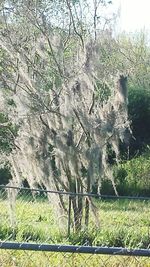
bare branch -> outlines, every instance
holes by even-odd
[[[66,0],[67,5],[70,13],[70,17],[71,17],[74,29],[75,33],[79,36],[80,40],[81,40],[82,48],[84,48],[84,41],[82,35],[78,32],[76,28],[74,19],[71,8],[70,0]]]

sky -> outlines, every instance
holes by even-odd
[[[119,27],[121,31],[125,31],[130,32],[139,31],[144,28],[150,31],[150,0],[114,0],[112,1],[116,7],[117,8],[119,8],[120,12]]]

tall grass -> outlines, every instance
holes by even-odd
[[[91,213],[89,227],[88,229],[84,229],[79,233],[74,234],[71,227],[71,233],[69,237],[67,235],[67,216],[55,217],[53,212],[52,207],[48,201],[37,200],[28,202],[27,200],[19,199],[16,201],[15,212],[15,220],[14,224],[11,223],[7,200],[0,200],[0,240],[14,240],[20,242],[26,241],[31,242],[53,243],[56,244],[60,243],[69,244],[109,246],[117,246],[135,248],[148,248],[150,245],[150,203],[147,201],[109,200],[110,201],[95,200],[95,206],[97,206],[97,218],[100,222],[99,226],[96,225],[93,213]]]

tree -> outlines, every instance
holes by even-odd
[[[121,65],[127,70],[129,74],[128,83],[128,110],[129,118],[131,122],[132,136],[129,146],[129,152],[130,152],[128,156],[131,158],[139,153],[141,153],[146,146],[146,144],[149,144],[150,137],[149,134],[149,122],[148,124],[149,118],[149,88],[150,80],[149,69],[150,64],[149,60],[150,56],[150,50],[148,36],[147,32],[142,31],[142,32],[132,34],[128,35],[124,35],[120,36],[119,41],[119,45],[121,54],[122,54],[123,59],[119,60],[125,64]]]
[[[3,94],[6,100],[10,95],[16,105],[10,115],[11,120],[16,113],[16,123],[20,123],[19,135],[15,140],[16,147],[9,156],[12,168],[13,181],[19,185],[22,181],[22,177],[26,178],[31,187],[38,185],[51,189],[70,191],[76,193],[91,192],[92,186],[95,182],[100,183],[102,175],[111,175],[108,167],[107,152],[108,145],[112,147],[118,158],[118,146],[119,138],[123,139],[125,131],[129,128],[127,118],[126,77],[117,75],[117,70],[112,70],[104,67],[104,61],[100,59],[103,51],[99,34],[97,34],[98,26],[97,10],[99,5],[105,5],[107,1],[94,1],[94,29],[90,29],[88,23],[83,23],[83,18],[87,15],[82,11],[89,8],[87,2],[65,0],[67,1],[16,1],[3,1],[1,14],[2,22],[0,44],[5,55],[2,60],[5,70],[1,72],[2,80]],[[71,197],[71,202],[74,215],[74,225],[75,231],[81,230],[84,215],[84,224],[88,227],[89,217],[89,208],[92,203],[90,198],[86,198],[84,206],[82,196]],[[58,203],[65,211],[65,203],[60,195]],[[56,23],[55,15],[60,22]],[[9,93],[5,93],[6,88]]]
[[[149,90],[150,78],[149,71],[150,61],[149,63],[150,55],[150,49],[148,37],[149,36],[147,32],[141,31],[143,32],[128,34],[119,34],[114,38],[108,35],[104,37],[102,42],[103,52],[103,58],[104,66],[113,72],[113,70],[119,70],[120,73],[124,73],[128,78],[128,112],[129,118],[131,125],[132,135],[129,142],[128,139],[128,150],[126,145],[121,144],[121,153],[123,159],[127,159],[131,158],[140,152],[141,153],[149,142]]]

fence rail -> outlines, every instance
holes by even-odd
[[[90,193],[81,193],[71,192],[67,192],[63,190],[59,191],[53,190],[40,189],[32,188],[23,187],[13,186],[0,185],[0,189],[12,189],[29,191],[34,192],[48,193],[61,195],[78,196],[82,196],[82,197],[86,196],[98,198],[103,199],[119,199],[136,200],[146,200],[150,201],[150,197],[131,196],[109,195],[98,194]]]
[[[19,250],[39,251],[52,252],[62,252],[82,254],[92,254],[113,255],[118,256],[116,255],[127,256],[135,256],[150,257],[150,250],[148,249],[133,249],[114,247],[108,247],[80,246],[66,245],[40,244],[28,243],[10,242],[1,242],[0,245],[0,249]]]
[[[120,248],[87,247],[83,246],[74,246],[66,245],[68,246],[60,245],[62,246],[54,245],[48,245],[21,243],[15,243],[8,242],[1,244],[0,251],[0,266],[5,267],[40,267],[38,266],[47,267],[61,267],[59,266],[68,267],[127,267],[150,267],[150,251],[148,250],[135,249],[135,250]]]

